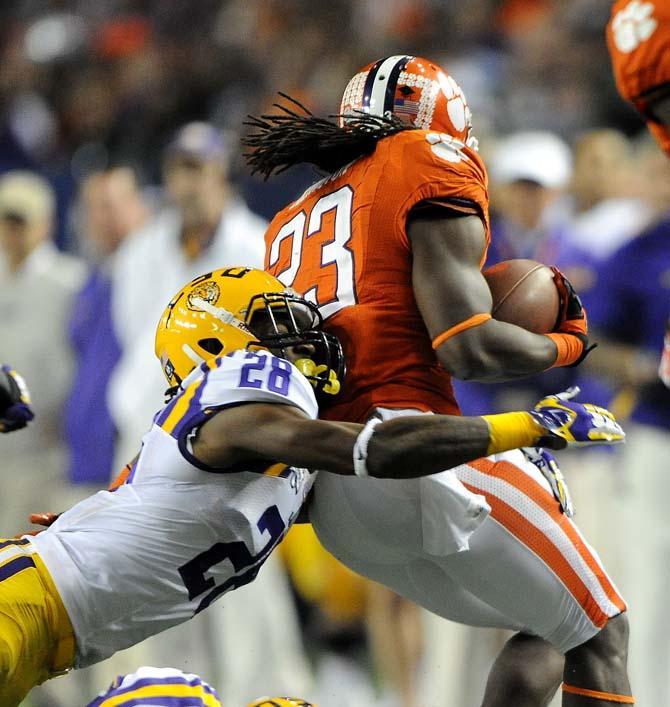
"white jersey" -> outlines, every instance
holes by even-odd
[[[319,412],[312,388],[306,378],[288,362],[269,353],[240,351],[202,364],[184,380],[178,395],[155,417],[151,430],[143,437],[141,451],[125,484],[113,492],[101,491],[64,513],[54,525],[33,540],[55,582],[73,625],[77,642],[76,668],[88,666],[193,616],[230,590],[253,581],[263,563],[295,519],[313,482],[313,473],[279,464],[212,471],[192,456],[190,441],[207,418],[223,408],[252,402],[288,404],[303,410],[313,420]]]

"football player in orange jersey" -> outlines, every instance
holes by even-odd
[[[561,313],[553,334],[538,335],[491,318],[492,297],[481,271],[489,240],[487,177],[472,134],[470,112],[457,82],[428,59],[393,55],[362,68],[347,85],[337,123],[314,116],[295,101],[278,115],[251,119],[255,132],[246,139],[251,167],[265,176],[305,161],[327,174],[275,217],[266,232],[266,268],[317,304],[326,321],[324,327],[342,340],[349,368],[344,391],[322,415],[327,419],[366,422],[372,435],[375,422],[404,413],[458,413],[450,377],[497,382],[533,374],[552,367],[577,365],[589,351],[585,311],[571,285],[557,270],[555,278],[561,297]],[[479,475],[449,470],[418,481],[398,482],[323,477],[317,481],[309,516],[323,544],[344,563],[440,615],[471,624],[514,628],[546,639],[565,655],[563,705],[633,703],[626,673],[627,626],[623,604],[611,585],[604,592],[611,602],[582,634],[574,617],[565,616],[553,588],[534,586],[521,554],[532,564],[540,557],[574,602],[586,601],[562,570],[571,551],[554,532],[557,515],[544,526],[536,520],[555,501],[519,470],[525,464],[519,459],[502,470],[483,460]],[[545,704],[560,680],[560,668],[547,644],[538,638],[521,637],[510,640],[493,673],[483,702],[487,706]],[[548,614],[560,619],[561,629],[546,626]],[[570,626],[571,639],[557,635]]]
[[[662,150],[670,157],[670,6],[667,2],[631,0],[617,0],[612,6],[611,17],[606,30],[606,37],[617,87],[621,97],[632,103],[646,122],[649,130]],[[659,376],[666,386],[670,388],[670,321],[666,326],[664,349],[659,368]]]

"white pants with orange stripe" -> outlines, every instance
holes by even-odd
[[[609,619],[625,610],[625,604],[604,570],[595,551],[590,548],[573,522],[563,514],[548,484],[536,466],[518,449],[457,467],[444,475],[453,473],[466,488],[485,497],[492,511],[469,537],[469,549],[440,556],[429,553],[424,549],[420,491],[411,491],[418,482],[354,478],[322,474],[316,483],[309,517],[323,545],[343,563],[440,616],[468,625],[514,629],[543,637],[564,653],[593,637]]]

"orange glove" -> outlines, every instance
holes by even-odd
[[[552,367],[575,366],[579,364],[597,344],[589,346],[588,335],[588,326],[586,312],[579,297],[569,281],[557,267],[550,268],[554,274],[554,281],[559,294],[559,316],[554,332],[546,335],[555,343],[557,350],[557,357]]]
[[[44,513],[34,513],[29,515],[29,519],[32,524],[44,526],[46,528],[50,527],[58,518],[61,515],[50,512]],[[26,535],[35,536],[43,531],[42,529],[25,532],[14,536],[16,538],[18,538]]]

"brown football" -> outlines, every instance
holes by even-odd
[[[493,305],[492,314],[495,319],[517,325],[531,332],[542,334],[551,332],[558,318],[559,308],[559,294],[554,282],[552,270],[547,266],[537,261],[525,259],[514,259],[499,263],[487,269],[483,274],[487,281],[493,297]]]

